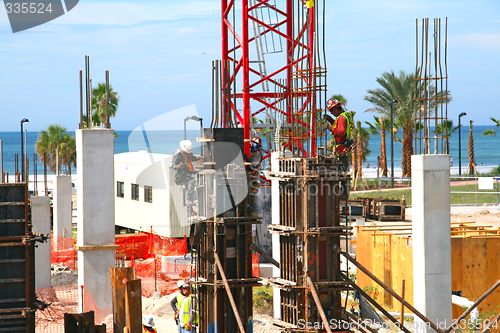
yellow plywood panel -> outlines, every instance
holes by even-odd
[[[486,241],[486,254],[487,258],[486,263],[486,270],[487,274],[486,279],[486,284],[488,287],[488,289],[496,283],[500,278],[500,239],[488,238]],[[497,287],[495,291],[494,291],[483,301],[479,307],[479,311],[483,307],[485,311],[490,310],[496,312],[500,312],[500,303],[500,287]]]
[[[486,276],[486,240],[479,238],[463,238],[463,292],[462,296],[474,301],[478,299],[488,288],[485,278]]]
[[[372,250],[373,244],[372,240],[371,231],[367,231],[362,227],[356,227],[357,232],[356,235],[357,240],[356,253],[356,260],[362,265],[366,268],[371,271],[372,269]],[[371,283],[370,278],[365,274],[359,270],[357,270],[357,285],[363,288],[368,287]]]

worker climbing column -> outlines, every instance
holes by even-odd
[[[90,292],[98,309],[112,309],[112,301],[110,275],[110,267],[114,267],[115,253],[114,222],[114,131],[110,129],[80,129],[76,132],[78,183],[77,205],[78,209],[77,230],[78,270],[78,284],[85,286],[85,291]]]
[[[450,188],[449,155],[445,154],[438,154],[434,155],[412,155],[412,205],[413,253],[414,307],[432,321],[440,328],[446,328],[451,324],[452,316],[451,291],[451,247],[450,214]],[[418,332],[434,331],[427,328],[424,322],[416,318],[415,324]]]

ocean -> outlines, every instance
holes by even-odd
[[[148,131],[144,133],[140,131],[116,131],[117,136],[114,144],[115,154],[144,150],[148,150],[154,153],[173,154],[179,147],[179,141],[184,140],[184,130],[175,130],[173,131]],[[475,150],[475,160],[478,165],[491,166],[500,166],[500,149],[495,149],[500,147],[500,129],[497,129],[498,135],[494,136],[481,136],[483,130],[495,128],[492,126],[475,126],[473,131]],[[20,132],[0,132],[0,140],[3,140],[3,166],[5,171],[12,175],[15,170],[15,154],[21,155],[21,141]],[[37,158],[37,165],[38,175],[43,175],[43,165],[35,154],[35,146],[38,136],[38,132],[27,132],[27,157],[29,161],[29,173],[33,175],[33,159]],[[372,166],[376,166],[377,158],[380,154],[380,135],[370,135],[369,148],[371,152],[368,156],[366,162]],[[463,126],[461,135],[462,157],[462,166],[466,166],[468,162],[468,146],[469,126]],[[450,154],[453,158],[455,166],[458,166],[458,131],[449,138]],[[197,130],[187,130],[186,135],[194,144],[194,153],[199,154],[200,145],[195,140],[201,133]],[[401,167],[401,143],[394,141],[394,163],[396,168]],[[388,163],[390,163],[390,137],[388,134],[386,139]],[[267,151],[268,147],[267,139],[263,137],[263,146]],[[72,167],[72,173],[76,173],[76,169]]]

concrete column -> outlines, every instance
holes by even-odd
[[[450,186],[449,155],[412,155],[412,175],[413,257],[414,307],[422,313],[442,329],[446,328],[451,324],[452,316],[451,291],[451,251],[450,218]],[[423,324],[422,320],[415,318],[416,332],[422,333],[434,331]]]
[[[280,224],[280,209],[279,186],[279,180],[272,179],[271,182],[271,194],[272,198],[271,200],[272,224]],[[280,319],[281,315],[280,302],[280,289],[273,286],[273,317],[276,319]],[[280,235],[274,233],[271,235],[272,241],[272,257],[278,262],[280,262]],[[271,171],[275,172],[279,172],[279,152],[271,152]],[[280,277],[280,269],[273,265],[273,277]]]
[[[46,288],[51,286],[51,248],[50,239],[45,243],[36,243],[37,247],[35,249],[35,267],[36,273],[35,288]],[[32,196],[31,199],[32,228],[33,232],[50,235],[51,231],[50,208],[50,198],[45,196]]]
[[[54,176],[53,195],[53,234],[55,241],[59,237],[72,238],[72,213],[71,209],[72,189],[71,176],[67,175],[58,175]]]
[[[85,129],[76,131],[78,183],[77,205],[79,210],[77,221],[78,277],[78,285],[84,285],[87,291],[91,294],[98,309],[112,309],[112,301],[110,275],[110,267],[114,266],[115,255],[114,193],[114,132],[110,129]]]

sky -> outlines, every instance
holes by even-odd
[[[90,56],[90,71],[93,82],[105,82],[105,70],[110,71],[110,82],[120,97],[120,105],[111,126],[116,130],[132,130],[168,112],[179,110],[193,110],[208,124],[211,117],[212,61],[221,58],[220,0],[175,1],[121,0],[102,1],[80,0],[78,5],[64,15],[52,21],[22,32],[12,33],[6,11],[0,7],[0,131],[18,131],[22,117],[31,121],[23,126],[29,131],[39,131],[51,124],[61,124],[71,131],[78,129],[79,115],[79,71],[84,69],[84,55]],[[364,100],[367,90],[379,88],[375,80],[384,72],[413,72],[415,68],[415,41],[416,19],[430,18],[431,24],[434,18],[448,19],[448,87],[453,98],[448,107],[448,118],[457,123],[458,113],[467,112],[462,121],[474,120],[475,125],[494,125],[489,117],[500,118],[500,0],[423,0],[419,1],[383,0],[327,0],[325,17],[326,63],[328,74],[328,95],[343,94],[348,100],[347,109],[357,111],[356,119],[373,122],[373,113],[365,113],[372,105]],[[165,129],[182,129],[182,121],[166,121],[159,127]],[[265,58],[276,64],[286,65],[284,52]]]

